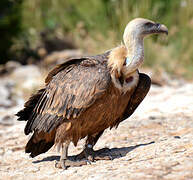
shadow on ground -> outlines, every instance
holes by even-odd
[[[112,157],[108,159],[115,159],[120,158],[125,156],[130,152],[135,149],[142,146],[145,146],[155,143],[153,140],[152,142],[141,144],[139,144],[135,146],[126,147],[118,148],[110,148],[112,149],[107,148],[103,148],[96,151],[95,152],[95,156],[96,154],[97,158],[96,160],[105,159],[104,157],[110,156]],[[41,160],[33,161],[33,163],[39,163],[49,161],[59,161],[60,157],[61,156],[51,156],[44,158]],[[77,160],[78,155],[73,155],[75,156],[69,156],[69,159],[72,160]]]

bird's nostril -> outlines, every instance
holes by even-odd
[[[158,29],[161,27],[161,24],[157,23],[156,26]]]

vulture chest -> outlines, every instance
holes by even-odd
[[[135,88],[131,88],[127,93],[123,94],[120,93],[118,89],[116,89],[112,84],[106,93],[105,93],[103,97],[95,101],[95,103],[91,106],[77,118],[73,119],[66,123],[61,124],[58,128],[56,133],[56,137],[57,141],[63,142],[67,140],[71,141],[76,145],[79,139],[81,139],[89,135],[92,135],[100,132],[104,130],[109,127],[113,127],[117,125],[120,121],[120,119],[122,116],[126,108]]]

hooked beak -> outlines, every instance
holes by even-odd
[[[165,25],[157,23],[156,25],[155,23],[155,30],[154,28],[153,33],[159,34],[160,33],[166,33],[164,34],[168,35],[168,29]]]

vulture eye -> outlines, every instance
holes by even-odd
[[[144,24],[146,25],[145,26],[148,28],[152,27],[154,25],[150,22],[148,22]]]

